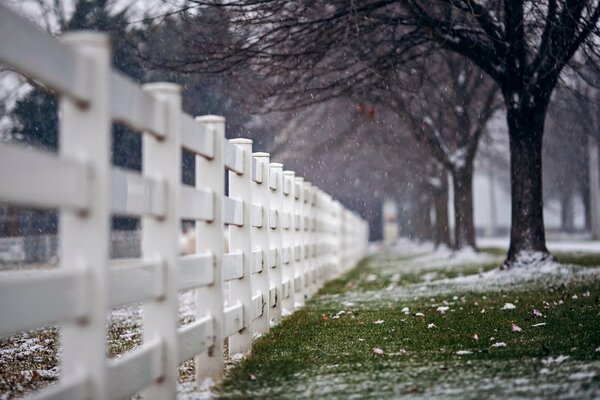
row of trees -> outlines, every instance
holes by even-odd
[[[169,68],[190,71],[235,73],[241,65],[268,82],[266,94],[279,107],[295,107],[340,96],[361,96],[383,88],[392,93],[383,95],[385,99],[395,98],[398,74],[411,76],[419,62],[449,52],[476,65],[497,87],[504,106],[509,136],[512,204],[511,241],[505,264],[507,268],[525,262],[536,252],[536,260],[552,257],[546,248],[543,209],[542,172],[542,145],[546,116],[552,95],[564,69],[578,52],[593,55],[600,14],[600,3],[596,1],[551,0],[539,1],[509,0],[415,0],[393,1],[370,0],[358,3],[342,1],[288,2],[284,0],[246,1],[241,0],[229,2],[190,0],[190,4],[200,5],[207,11],[194,14],[194,22],[205,27],[222,21],[224,13],[235,28],[214,40],[192,35],[189,41],[198,52],[165,63]],[[459,146],[453,151],[440,147],[446,140],[429,142],[443,165],[450,160],[461,160],[448,168],[468,187],[469,149],[477,146]],[[431,130],[438,138],[442,133],[430,115],[422,120],[422,131]],[[470,233],[461,231],[456,234],[459,241],[470,242]],[[475,119],[485,121],[485,112]],[[477,137],[472,130],[467,137]]]

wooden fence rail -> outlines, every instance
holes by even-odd
[[[110,68],[110,45],[106,34],[87,32],[69,33],[59,40],[45,33],[0,5],[0,62],[53,89],[60,97],[60,153],[51,154],[10,144],[0,144],[0,202],[56,209],[60,211],[60,268],[50,271],[23,271],[0,274],[0,336],[40,327],[58,324],[61,336],[61,375],[59,383],[35,395],[44,399],[122,399],[137,393],[148,399],[176,398],[177,366],[195,357],[197,385],[220,381],[224,371],[223,342],[229,337],[230,354],[250,352],[253,335],[269,332],[269,326],[302,305],[324,282],[350,269],[363,256],[367,241],[367,223],[330,196],[270,159],[268,153],[253,153],[251,139],[225,140],[225,119],[214,115],[194,118],[182,112],[180,86],[168,83],[154,83],[141,86]],[[111,309],[134,303],[143,303],[143,344],[120,358],[106,359],[106,317]],[[141,217],[141,258],[116,264],[109,257],[110,217],[114,215]],[[122,123],[143,134],[143,160],[141,173],[111,166],[111,125],[114,121]],[[193,323],[178,327],[178,292],[195,289],[197,309]],[[181,219],[196,221],[196,254],[179,255]],[[195,153],[196,187],[181,185],[181,149]],[[225,171],[229,171],[228,197],[224,195]],[[224,234],[229,238],[228,252],[224,253]]]

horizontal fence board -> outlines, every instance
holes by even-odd
[[[223,255],[223,259],[222,272],[224,282],[230,281],[235,279],[239,279],[244,277],[243,264],[244,258],[242,252],[234,252],[232,253],[228,253]]]
[[[182,115],[182,133],[181,140],[183,148],[191,152],[205,157],[209,159],[213,158],[215,154],[215,132],[207,126],[196,121],[190,116],[184,113]]]
[[[271,287],[269,290],[269,307],[275,307],[277,304],[277,297],[278,291],[276,287]]]
[[[83,163],[65,159],[51,153],[34,149],[28,149],[18,145],[0,144],[0,197],[0,201],[49,208],[70,208],[79,211],[85,211],[89,203],[89,187],[90,169]]]
[[[185,256],[179,258],[178,281],[177,286],[178,290],[187,290],[207,286],[213,284],[215,274],[214,270],[215,266],[215,260],[213,254],[195,254],[191,255]]]
[[[75,377],[71,376],[65,378],[61,377],[59,383],[43,390],[41,392],[37,393],[30,397],[26,397],[30,400],[80,400],[86,398],[88,395],[88,383],[84,376]]]
[[[279,223],[280,223],[279,218],[280,220],[279,216],[280,214],[274,209],[270,209],[269,212],[269,226],[271,229],[275,229],[277,228]]]
[[[284,173],[283,180],[283,193],[286,197],[287,196],[291,193],[292,178]]]
[[[289,264],[291,260],[292,257],[291,256],[292,248],[288,246],[282,248],[282,263],[285,264]]]
[[[257,273],[261,272],[264,268],[264,252],[261,250],[254,250],[252,253],[252,273]]]
[[[166,190],[165,183],[159,180],[145,176],[135,171],[128,170],[121,168],[113,168],[111,172],[112,187],[111,202],[111,210],[113,214],[129,216],[154,216],[159,218],[165,215],[166,209]]]
[[[60,270],[46,271],[7,272],[0,275],[0,336],[60,322],[67,322],[85,316],[87,305],[87,275],[82,271]]]
[[[269,185],[270,189],[275,190],[279,189],[278,188],[278,180],[279,174],[282,172],[278,171],[274,171],[272,170],[269,175]]]
[[[244,204],[243,200],[233,199],[229,197],[224,197],[224,223],[230,225],[243,226],[244,222]]]
[[[302,286],[301,284],[302,280],[302,276],[301,275],[294,277],[294,291],[297,293],[301,291]]]
[[[282,215],[282,228],[286,230],[289,230],[291,226],[291,216],[289,212],[283,212]]]
[[[178,330],[178,365],[192,358],[196,355],[206,350],[214,344],[214,321],[212,316],[208,315],[183,327]]]
[[[289,298],[291,294],[291,282],[290,280],[286,280],[282,282],[282,298],[285,299]]]
[[[224,320],[223,324],[224,328],[224,336],[229,337],[243,329],[244,329],[243,310],[243,304],[239,303],[238,304],[224,308]]]
[[[234,144],[229,141],[225,140],[224,145],[225,167],[229,170],[234,172],[239,175],[245,173],[244,169],[243,160],[244,154],[241,148]]]
[[[85,71],[91,67],[91,63],[82,55],[71,49],[54,37],[44,32],[32,23],[16,15],[5,6],[0,3],[0,62],[10,66],[24,75],[42,82],[59,93],[67,95],[76,101],[83,104],[90,101],[89,88],[84,78]]]
[[[180,218],[185,219],[211,221],[214,219],[214,194],[211,190],[205,189],[201,190],[187,185],[182,185],[180,195]]]
[[[263,315],[264,311],[264,307],[265,303],[263,301],[263,297],[262,293],[258,293],[252,296],[252,321],[253,321],[259,318]]]
[[[252,160],[252,177],[253,181],[259,184],[263,183],[265,172],[265,167],[266,169],[267,165],[265,162],[258,160],[254,157]]]
[[[109,296],[110,306],[114,308],[123,305],[155,299],[159,298],[165,294],[164,289],[164,263],[153,261],[146,261],[139,259],[134,260],[121,260],[111,262],[108,272]]]
[[[166,104],[159,101],[143,91],[141,87],[130,78],[117,71],[112,71],[110,78],[111,98],[111,113],[113,120],[124,124],[136,131],[146,131],[158,137],[163,138],[168,135],[167,128],[168,121]]]
[[[274,249],[269,249],[269,267],[274,268],[277,266],[278,257],[280,256],[280,253],[277,248],[272,248]]]
[[[264,207],[257,205],[252,205],[252,226],[258,228],[263,227],[264,223]]]
[[[148,386],[164,375],[162,361],[164,349],[162,341],[153,338],[151,341],[143,343],[140,347],[120,357],[109,361],[108,365],[107,376],[109,398],[114,399],[125,399]]]

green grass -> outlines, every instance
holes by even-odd
[[[600,281],[577,285],[558,285],[541,289],[483,293],[458,293],[433,299],[423,298],[391,305],[373,301],[354,308],[343,301],[343,295],[337,305],[331,302],[332,295],[340,295],[349,289],[378,290],[390,283],[384,278],[365,283],[363,277],[377,272],[371,261],[365,260],[358,267],[341,278],[328,283],[318,294],[328,296],[328,302],[321,302],[319,296],[308,302],[305,307],[287,318],[267,335],[255,342],[252,355],[234,367],[218,392],[221,398],[255,398],[259,397],[306,398],[324,397],[343,398],[354,396],[361,398],[393,397],[406,394],[434,397],[441,389],[441,399],[449,395],[445,387],[440,388],[441,377],[459,390],[458,398],[496,394],[502,396],[501,385],[490,385],[492,391],[480,391],[487,386],[471,387],[469,394],[459,391],[474,383],[464,381],[463,375],[478,380],[503,379],[514,380],[525,375],[540,380],[539,390],[548,390],[551,398],[559,389],[549,387],[540,372],[544,366],[542,360],[561,355],[570,356],[564,366],[548,369],[550,375],[563,368],[566,375],[556,378],[566,380],[568,374],[590,365],[600,368],[600,352],[595,351],[600,345]],[[586,384],[582,397],[589,393],[600,395],[600,373]],[[408,284],[421,281],[417,273],[398,284]],[[517,305],[515,310],[501,310],[502,306],[509,302]],[[437,311],[439,305],[447,305],[450,309],[444,315]],[[467,266],[475,272],[492,266]],[[523,332],[514,333],[511,329],[513,323],[522,328]],[[385,354],[378,356],[373,354],[373,348],[381,348]],[[534,309],[539,310],[544,317],[536,318],[531,314]],[[496,342],[505,342],[507,347],[491,347]],[[400,311],[405,307],[410,307],[409,316]],[[470,355],[457,355],[458,351],[471,351]],[[415,316],[416,312],[423,313],[424,317]],[[547,325],[533,327],[541,322]],[[476,333],[480,340],[472,339]]]

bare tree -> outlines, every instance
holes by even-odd
[[[453,183],[455,220],[454,248],[476,247],[473,207],[472,185],[474,162],[480,139],[486,130],[487,124],[501,104],[498,100],[496,84],[470,61],[455,54],[447,52],[440,52],[431,56],[408,71],[400,70],[394,80],[395,84],[382,93],[383,100],[389,102],[392,106],[406,121],[417,141],[423,143],[430,154],[451,174]]]
[[[591,37],[597,35],[600,4],[597,0],[399,0],[371,0],[360,2],[334,1],[290,2],[283,0],[211,1],[189,0],[193,4],[225,10],[235,28],[224,42],[203,43],[205,37],[197,37],[194,42],[199,50],[172,62],[169,66],[190,71],[229,72],[242,65],[262,75],[268,84],[265,93],[288,101],[274,105],[278,107],[296,106],[352,93],[389,76],[385,71],[393,71],[406,62],[443,48],[468,58],[499,84],[504,101],[510,138],[512,210],[511,242],[505,267],[531,263],[551,257],[546,247],[543,213],[542,180],[542,144],[545,117],[552,92],[564,68],[578,50],[589,43],[588,50],[594,51]],[[204,11],[201,7],[195,16],[199,22]],[[210,25],[211,17],[203,21]]]

